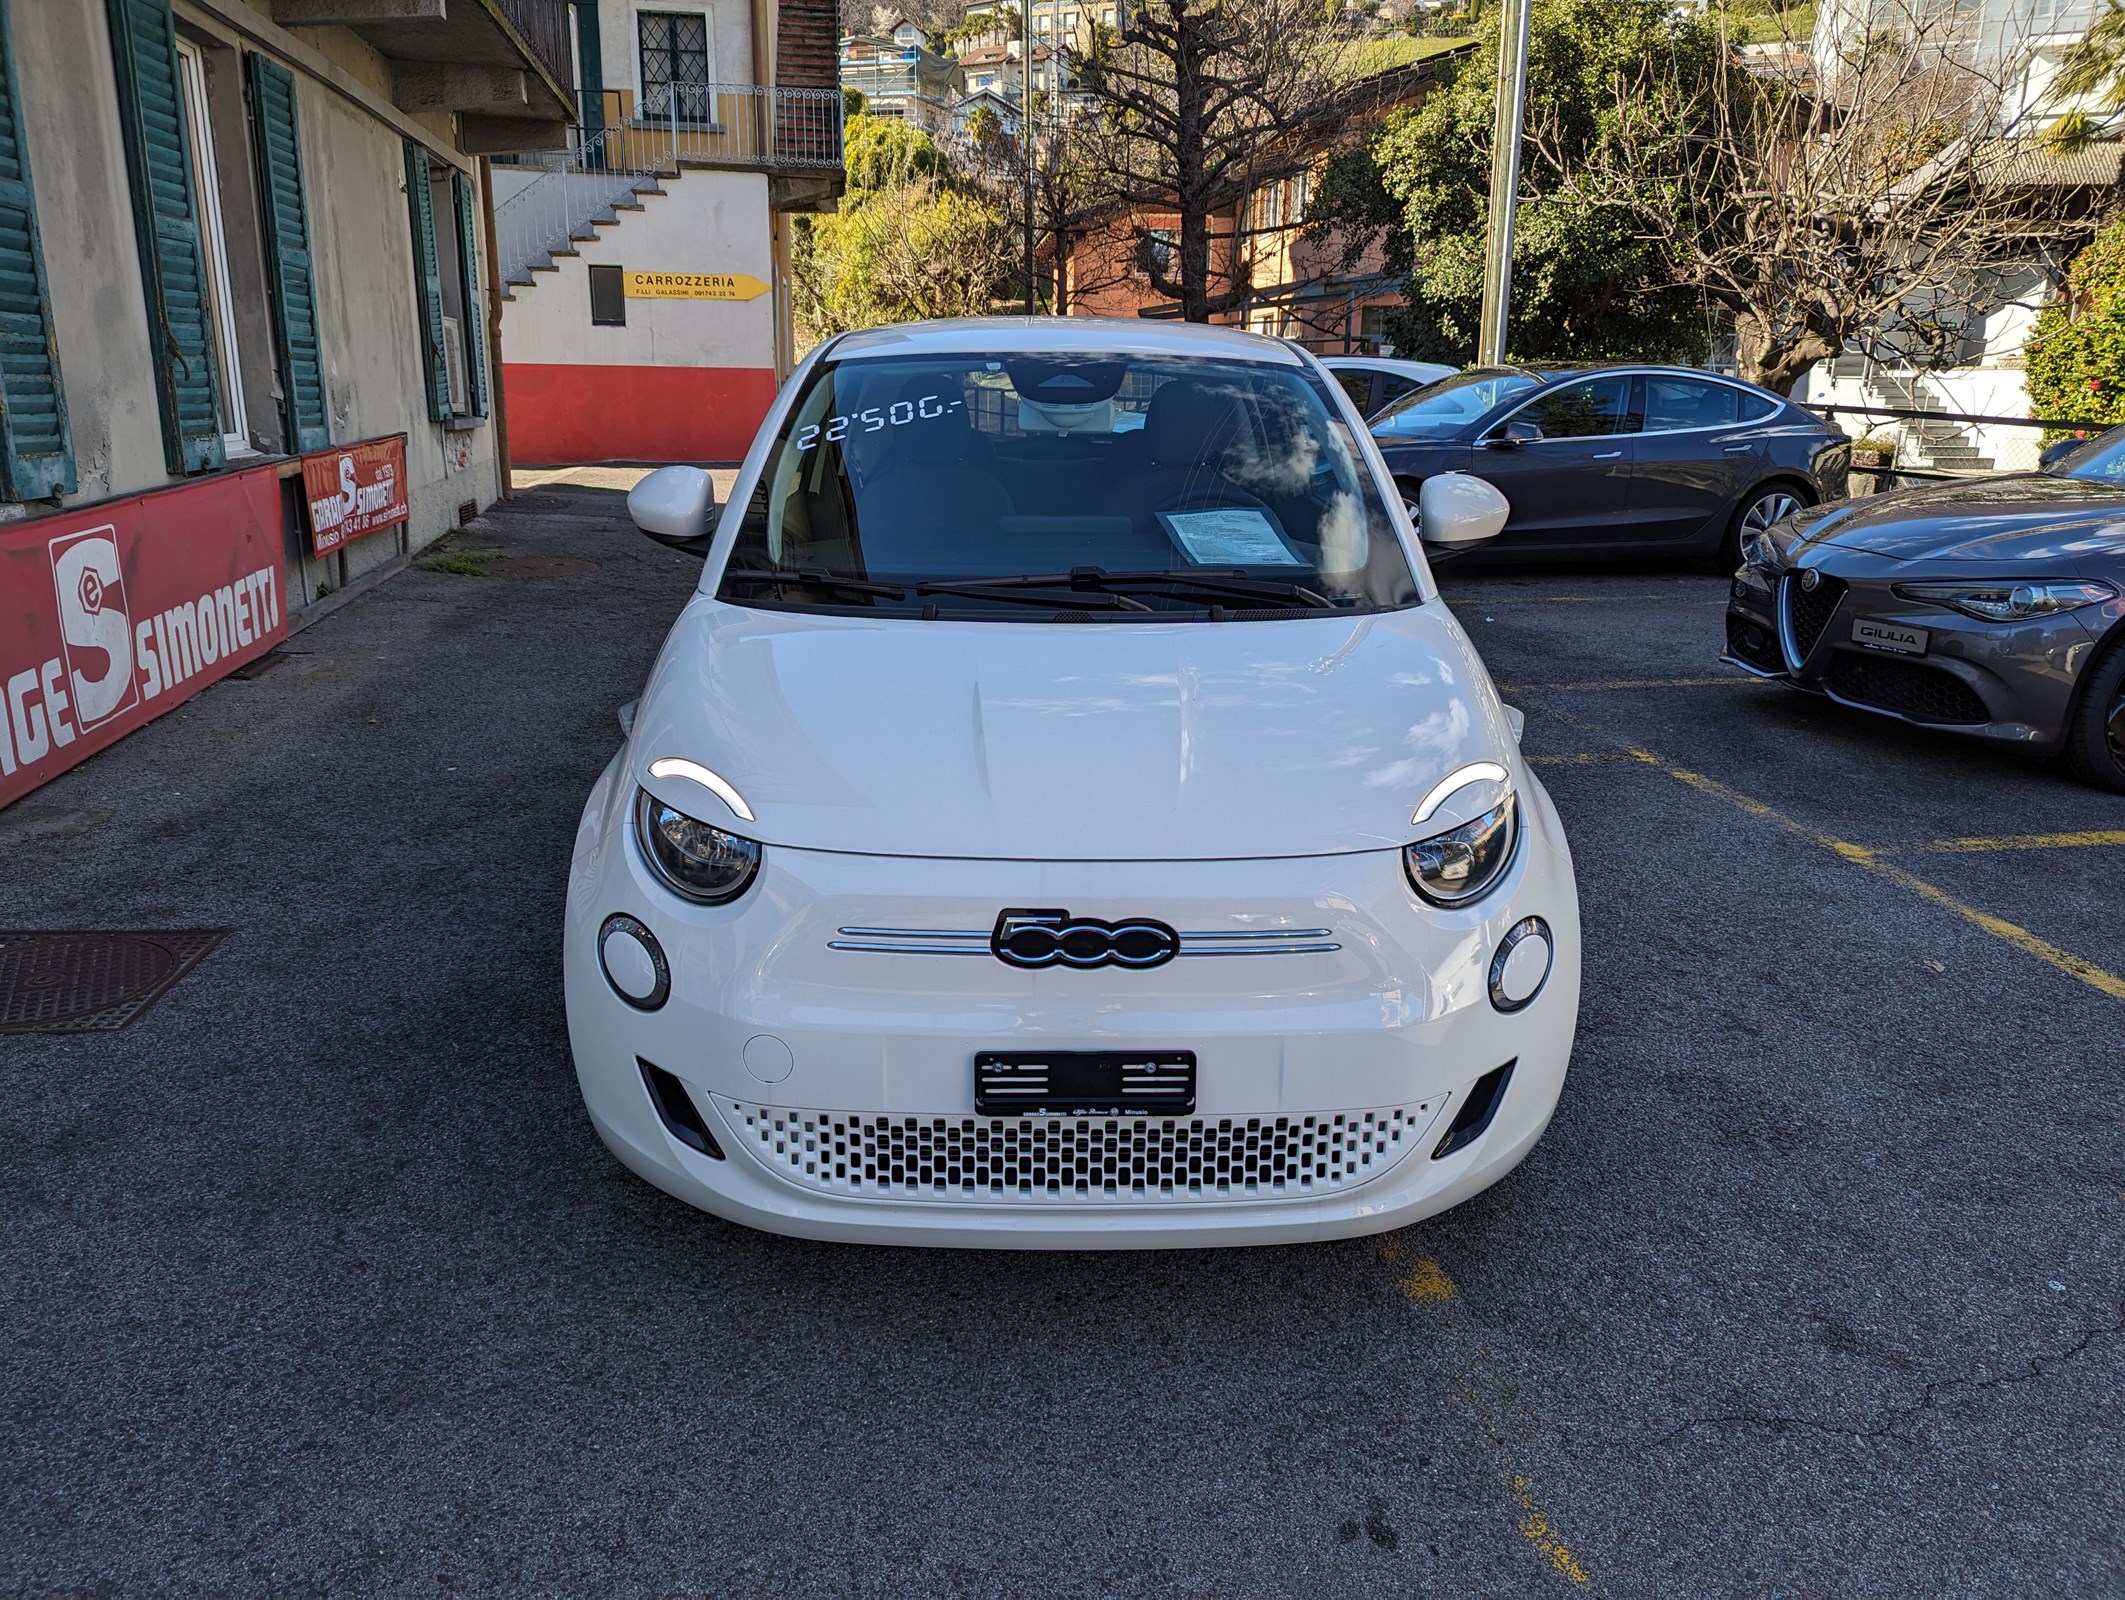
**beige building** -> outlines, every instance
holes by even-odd
[[[569,6],[555,0],[0,0],[0,691],[0,805],[279,639],[308,612],[393,567],[498,495],[502,430],[490,360],[495,302],[484,156],[559,143],[571,118]],[[357,517],[303,488],[305,453]],[[369,443],[358,462],[318,454]]]

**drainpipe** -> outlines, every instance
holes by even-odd
[[[776,9],[770,0],[750,0],[750,27],[753,82],[760,88],[756,98],[756,119],[759,154],[762,164],[772,166],[775,154],[774,130],[775,48]]]
[[[487,344],[489,355],[488,389],[497,463],[497,498],[509,499],[511,471],[503,380],[502,326],[502,302],[491,178],[491,158],[481,155],[479,173],[484,250],[486,258]]]

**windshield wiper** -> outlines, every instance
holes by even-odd
[[[1034,588],[1067,587],[1077,592],[1114,593],[1120,588],[1171,586],[1242,599],[1295,601],[1312,608],[1334,608],[1338,603],[1315,590],[1299,584],[1249,577],[1243,569],[1110,571],[1096,567],[1079,567],[1066,572],[976,580],[985,588]],[[1127,600],[1128,595],[1116,593],[1116,599]]]
[[[749,581],[804,588],[838,590],[895,599],[906,599],[906,589],[902,586],[840,576],[817,570],[727,569],[722,575],[725,580]]]
[[[1120,609],[1149,612],[1155,609],[1130,596],[1099,591],[1079,591],[1073,599],[1064,602],[1052,596],[1015,592],[1022,589],[1070,587],[1069,579],[1066,575],[1056,580],[1009,577],[994,579],[975,579],[920,583],[915,587],[918,595],[939,594],[1045,606],[1054,609]]]

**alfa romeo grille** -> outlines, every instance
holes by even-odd
[[[1790,664],[1796,671],[1813,652],[1846,590],[1845,581],[1821,574],[1818,587],[1811,592],[1801,587],[1800,575],[1794,574],[1783,579],[1782,594],[1794,657]]]
[[[1847,651],[1835,652],[1825,683],[1839,697],[1898,714],[1916,722],[1945,725],[1977,725],[1990,721],[1990,713],[1977,693],[1962,678],[1940,669],[1914,662],[1876,658]]]
[[[1298,1116],[1168,1118],[897,1116],[778,1109],[718,1099],[719,1108],[746,1134],[756,1155],[789,1179],[820,1192],[869,1198],[1060,1204],[1264,1200],[1337,1192],[1376,1177],[1407,1155],[1431,1123],[1438,1104]]]

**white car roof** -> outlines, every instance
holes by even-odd
[[[1035,316],[1008,316],[938,320],[885,326],[847,334],[834,341],[828,354],[835,360],[879,356],[1042,353],[1117,354],[1208,358],[1223,357],[1298,366],[1302,359],[1283,341],[1235,328],[1150,319]]]
[[[1371,370],[1384,371],[1420,381],[1432,381],[1462,370],[1448,364],[1419,361],[1393,357],[1362,356],[1323,357],[1323,365],[1331,370]]]

